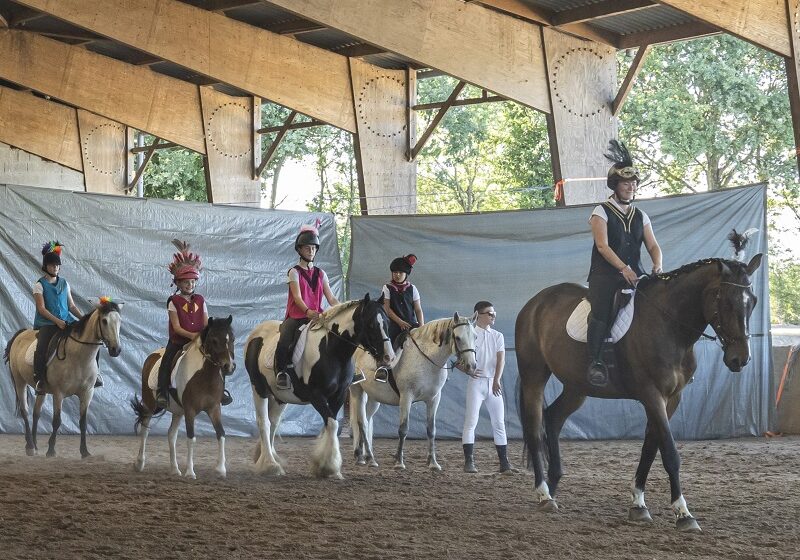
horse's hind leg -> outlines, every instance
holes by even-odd
[[[196,479],[193,462],[194,448],[196,441],[196,437],[194,431],[195,415],[195,411],[190,409],[185,409],[185,424],[187,439],[187,461],[184,473],[184,477],[192,479]]]
[[[82,458],[86,458],[91,455],[88,450],[86,441],[87,423],[87,412],[93,396],[94,389],[90,388],[88,391],[81,395],[80,400],[80,415],[79,419],[80,437],[80,452]]]
[[[285,471],[275,456],[273,448],[270,417],[272,416],[272,407],[275,402],[267,398],[263,398],[257,393],[255,388],[253,388],[253,398],[259,435],[259,442],[257,452],[255,459],[256,467],[256,471],[268,475],[284,475]]]
[[[225,437],[225,432],[222,422],[221,409],[219,404],[218,404],[208,412],[218,440],[218,458],[215,470],[217,474],[220,478],[226,478]]]
[[[550,374],[547,366],[541,359],[535,368],[527,363],[521,354],[518,353],[520,381],[521,385],[519,401],[520,407],[520,420],[522,425],[524,441],[528,449],[528,457],[534,471],[535,491],[538,507],[541,511],[557,511],[557,505],[551,494],[545,478],[542,456],[542,435],[544,395],[544,388]]]
[[[365,465],[365,441],[364,416],[366,395],[362,388],[357,385],[350,386],[350,398],[349,402],[350,414],[350,422],[352,433],[352,437],[354,457],[357,465]]]
[[[374,399],[368,397],[366,400],[366,404],[364,420],[365,456],[366,461],[368,466],[373,467],[377,467],[379,466],[374,456],[373,435],[373,429],[374,425],[373,418],[380,406],[380,402]]]
[[[28,403],[27,384],[23,379],[17,377],[12,374],[14,381],[15,394],[16,398],[17,414],[22,418],[24,427],[26,446],[26,455],[30,456],[34,456],[37,452],[35,440],[32,435],[29,413]]]
[[[399,438],[397,451],[395,457],[395,468],[402,469],[406,469],[404,462],[404,445],[408,430],[408,420],[412,401],[410,395],[406,393],[400,395],[399,409],[400,415],[400,422],[398,432]]]
[[[58,430],[61,424],[61,417],[63,396],[59,393],[53,393],[53,414],[52,431],[48,443],[48,450],[46,454],[47,457],[52,457],[56,456],[55,444]]]
[[[146,460],[146,446],[150,428],[150,423],[152,416],[144,416],[141,421],[140,428],[141,432],[140,437],[140,446],[137,458],[135,462],[134,467],[137,472],[142,472],[145,466]]]
[[[544,423],[546,438],[546,444],[548,452],[548,474],[547,478],[551,495],[555,497],[560,479],[563,475],[559,444],[559,435],[567,418],[581,406],[585,400],[586,396],[569,390],[565,388],[559,396],[544,412]]]
[[[171,463],[170,473],[179,476],[183,476],[178,465],[176,448],[178,432],[182,415],[183,414],[173,413],[171,423],[168,432],[168,440],[170,455],[170,465]]]
[[[41,412],[45,399],[45,395],[36,395],[35,398],[33,410],[31,437],[34,450],[38,449],[37,441],[38,425],[41,416]]]
[[[442,470],[436,459],[436,452],[435,443],[436,431],[435,424],[436,414],[440,401],[441,393],[439,392],[427,402],[427,433],[429,448],[427,464],[428,468],[434,471],[440,471]]]

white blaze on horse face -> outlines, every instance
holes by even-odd
[[[101,319],[101,336],[105,338],[110,354],[113,356],[119,355],[121,348],[120,336],[121,318],[120,314],[115,311],[111,311],[106,316]]]
[[[539,486],[536,487],[535,491],[535,495],[538,502],[543,502],[553,500],[549,492],[549,488],[546,482],[542,481]]]
[[[384,315],[378,314],[377,321],[379,326],[381,337],[383,340],[383,351],[385,356],[388,356],[389,362],[393,361],[395,358],[395,354],[390,340],[388,336],[388,329],[386,324],[384,320]]]

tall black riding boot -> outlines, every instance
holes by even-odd
[[[509,461],[507,457],[507,445],[496,445],[496,448],[500,464],[500,473],[505,473],[511,471],[513,468]]]
[[[588,319],[587,338],[587,343],[590,359],[590,364],[587,375],[587,379],[590,384],[597,387],[605,387],[608,382],[608,374],[607,369],[602,357],[608,330],[606,323],[592,318]]]
[[[473,451],[474,453],[474,444],[463,444],[464,456],[465,457],[464,472],[469,473],[477,473],[478,471],[475,465],[474,460]]]

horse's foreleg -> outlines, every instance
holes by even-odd
[[[651,467],[659,448],[659,435],[652,422],[648,420],[647,424],[639,462],[631,487],[632,504],[629,510],[629,520],[636,522],[653,522],[645,502],[645,488]],[[680,395],[669,400],[667,404],[667,414],[670,419],[680,401]]]
[[[379,466],[374,457],[373,434],[373,429],[374,425],[373,418],[380,406],[380,402],[367,396],[366,401],[365,419],[364,423],[366,448],[365,449],[366,459],[368,466],[375,467]]]
[[[658,393],[642,400],[646,410],[649,422],[653,424],[658,440],[663,465],[670,479],[671,499],[671,507],[676,517],[676,526],[679,531],[699,531],[700,527],[689,511],[681,491],[679,474],[680,466],[680,457],[669,426],[669,416],[664,398]]]
[[[31,426],[29,416],[28,398],[27,387],[27,383],[23,380],[14,376],[14,382],[17,412],[22,419],[24,428],[26,445],[26,455],[31,456],[36,454],[36,449],[35,440],[32,436]]]
[[[350,410],[350,421],[352,432],[352,438],[354,457],[357,465],[365,465],[365,440],[364,418],[366,394],[360,386],[353,384],[350,388],[350,400],[349,404]]]
[[[173,413],[171,423],[168,432],[168,440],[170,455],[170,462],[171,466],[170,471],[172,475],[182,476],[181,470],[179,468],[177,458],[177,452],[176,448],[178,432],[181,419],[182,419],[182,415],[177,413]]]
[[[194,430],[195,416],[195,411],[190,409],[188,410],[185,409],[185,426],[187,437],[187,461],[184,473],[184,477],[192,479],[196,479],[196,475],[194,470],[193,461],[194,447],[196,443],[196,439]]]
[[[146,460],[146,445],[150,429],[150,425],[151,416],[147,416],[142,418],[140,426],[141,433],[140,434],[140,446],[137,458],[135,462],[134,467],[137,472],[142,472],[144,468]]]
[[[255,468],[257,472],[269,475],[281,475],[286,474],[282,466],[276,459],[273,448],[270,418],[272,414],[272,403],[269,399],[260,397],[253,387],[253,398],[259,435],[259,442],[256,455],[254,459],[256,464]]]
[[[208,412],[218,440],[218,458],[215,470],[217,474],[220,478],[226,478],[225,437],[225,433],[222,421],[221,408],[219,404],[218,404]]]
[[[427,464],[428,468],[434,471],[440,471],[442,470],[436,459],[435,439],[436,433],[435,423],[436,415],[440,400],[441,392],[439,392],[427,402],[427,433],[429,448]]]
[[[569,391],[565,388],[559,396],[544,412],[544,423],[548,456],[548,470],[547,479],[552,497],[556,495],[558,483],[563,474],[560,454],[559,439],[560,433],[567,418],[581,406],[585,400],[585,395]]]
[[[312,473],[319,478],[326,478],[330,477],[340,479],[342,478],[341,469],[342,460],[338,440],[338,422],[329,402],[323,395],[313,393],[310,402],[323,419],[324,428],[312,453]],[[342,406],[337,398],[335,405]],[[343,402],[343,392],[341,398]]]
[[[44,403],[45,395],[37,395],[35,398],[33,410],[33,417],[32,430],[31,434],[33,447],[35,451],[35,453],[38,448],[37,441],[38,425],[41,415],[41,411]]]
[[[87,415],[89,406],[93,396],[94,389],[91,388],[80,396],[80,415],[79,419],[80,435],[80,452],[82,458],[86,458],[91,455],[88,450],[86,441],[87,423]]]
[[[53,412],[52,431],[48,443],[48,450],[46,454],[47,457],[52,457],[56,456],[55,444],[58,430],[61,424],[61,416],[63,396],[59,393],[53,393]]]
[[[408,430],[408,422],[411,404],[412,404],[411,397],[408,393],[405,392],[400,395],[399,409],[400,417],[400,422],[398,432],[399,438],[397,451],[395,457],[395,467],[399,469],[405,469],[404,458],[404,445]]]

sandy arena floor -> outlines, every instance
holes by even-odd
[[[26,457],[22,435],[1,435],[0,440],[0,559],[52,558],[426,558],[578,558],[603,559],[704,558],[771,559],[800,557],[800,438],[750,439],[680,443],[683,488],[690,508],[705,531],[700,535],[677,533],[670,511],[667,478],[658,460],[651,475],[647,500],[655,523],[640,527],[627,523],[628,487],[641,446],[637,441],[563,442],[565,474],[558,496],[561,512],[552,515],[534,511],[531,474],[499,475],[492,443],[480,440],[476,446],[479,475],[463,474],[460,441],[440,441],[439,453],[444,472],[433,474],[425,469],[426,442],[408,441],[406,472],[391,468],[392,440],[380,440],[376,446],[380,469],[354,466],[348,439],[342,439],[345,481],[311,479],[307,455],[315,440],[290,438],[277,446],[289,465],[286,478],[262,478],[249,470],[253,440],[229,438],[227,448],[229,474],[226,481],[215,480],[213,469],[217,441],[206,438],[198,441],[195,465],[198,481],[169,477],[167,443],[163,437],[151,437],[146,471],[136,474],[132,466],[138,447],[137,437],[90,436],[89,445],[94,457],[80,460],[77,436],[59,436],[57,458],[45,459],[46,437],[39,436],[40,456]],[[521,442],[510,444],[514,464],[520,464]],[[183,468],[186,445],[183,435],[179,439],[180,464]]]

